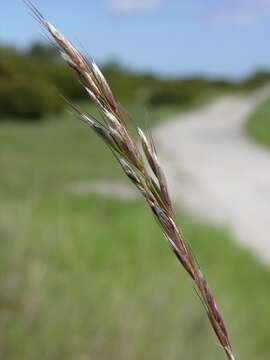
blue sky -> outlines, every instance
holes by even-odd
[[[132,68],[143,70],[150,70],[167,75],[175,75],[204,74],[214,76],[242,77],[258,68],[270,68],[270,0],[76,0],[72,1],[62,0],[35,0],[36,5],[52,23],[68,36],[75,44],[79,44],[100,63],[110,59],[116,59]],[[32,19],[21,0],[1,0],[0,7],[0,42],[6,42],[21,46],[25,46],[34,40],[41,39],[40,26]]]

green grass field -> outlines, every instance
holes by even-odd
[[[0,237],[1,241],[0,266],[0,358],[11,360],[61,359],[136,360],[205,360],[224,359],[224,354],[217,345],[201,305],[190,283],[170,251],[148,210],[140,199],[132,201],[120,201],[92,195],[72,195],[66,192],[66,186],[72,182],[123,177],[101,142],[83,125],[66,115],[57,119],[53,118],[40,124],[3,122],[0,126]],[[269,333],[270,313],[270,274],[268,270],[235,244],[229,232],[224,229],[198,223],[180,211],[179,219],[209,280],[232,334],[232,341],[239,359],[252,360],[268,360],[270,353]],[[156,120],[169,113],[165,108],[163,113],[153,113],[149,118]],[[141,122],[144,115],[135,108],[131,111]]]
[[[268,99],[258,106],[254,113],[250,116],[246,125],[247,130],[249,135],[257,142],[267,146],[270,146],[270,98],[268,98]]]

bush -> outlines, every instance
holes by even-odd
[[[90,97],[83,90],[75,75],[61,59],[58,51],[54,48],[42,43],[36,43],[24,52],[12,48],[0,47],[0,117],[18,117],[36,119],[57,111],[61,109],[64,103],[59,97],[53,86],[68,99],[75,101],[86,99]],[[108,62],[102,69],[111,86],[116,98],[120,99],[123,105],[135,102],[139,104],[153,107],[164,106],[175,106],[188,107],[198,104],[207,93],[226,92],[244,90],[248,91],[263,85],[270,81],[270,74],[267,70],[258,72],[245,81],[234,82],[227,79],[218,79],[212,80],[202,77],[196,77],[184,79],[169,79],[160,78],[150,73],[138,73],[131,71],[115,62]]]
[[[263,86],[270,83],[270,74],[269,70],[260,70],[249,77],[243,84],[246,88],[251,89],[255,89],[259,87]]]
[[[62,108],[63,104],[56,92],[51,86],[43,81],[18,80],[16,81],[7,81],[1,82],[0,91],[0,117],[16,117],[32,119],[37,119],[54,112],[58,111]]]
[[[89,96],[86,91],[84,91],[81,85],[77,79],[75,73],[70,70],[65,63],[60,62],[56,64],[51,64],[48,69],[48,77],[51,83],[53,83],[60,92],[62,94],[67,98],[73,100],[79,100],[89,98]]]
[[[180,105],[189,106],[193,104],[197,99],[198,93],[193,89],[189,86],[180,82],[167,81],[152,89],[148,98],[148,105],[152,106],[175,105]]]
[[[163,88],[156,90],[155,89],[148,99],[148,104],[151,106],[175,105],[179,105],[184,104],[188,105],[192,103],[192,97],[188,93],[184,91],[180,92],[176,90],[172,89],[161,89]]]
[[[59,97],[52,85],[49,79],[47,68],[40,63],[34,62],[30,57],[20,53],[14,49],[6,48],[0,48],[0,117],[17,117],[35,119],[48,115],[50,113],[59,111],[63,106],[64,102]]]

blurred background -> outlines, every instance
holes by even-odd
[[[91,113],[99,116],[75,76],[61,60],[56,50],[49,44],[43,31],[21,1],[1,1],[0,6],[0,341],[0,359],[107,359],[130,360],[223,359],[224,355],[216,343],[204,312],[192,286],[173,256],[142,200],[131,189],[108,150],[92,133],[71,114],[61,94]],[[93,56],[104,72],[117,98],[129,114],[131,130],[135,135],[135,126],[150,128],[169,178],[180,223],[209,281],[230,331],[237,358],[263,360],[270,358],[269,326],[270,322],[270,241],[270,51],[269,40],[270,0],[207,0],[203,1],[189,0],[80,0],[76,2],[37,0],[34,5],[89,58]]]

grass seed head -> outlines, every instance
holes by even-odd
[[[214,331],[229,360],[234,360],[234,357],[226,328],[213,296],[189,247],[176,225],[174,212],[172,207],[166,178],[158,159],[153,140],[149,141],[142,130],[138,129],[144,153],[154,174],[154,178],[149,172],[143,161],[142,155],[135,141],[128,131],[120,106],[115,100],[111,89],[101,71],[93,61],[89,63],[80,53],[53,25],[48,22],[29,0],[24,0],[39,22],[51,35],[55,41],[68,65],[78,74],[82,84],[101,112],[105,115],[106,125],[102,125],[93,118],[78,110],[75,106],[71,105],[81,119],[89,125],[104,141],[110,147],[120,164],[125,174],[143,194],[171,247],[177,258],[194,282],[196,290],[203,303]]]

